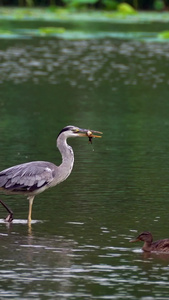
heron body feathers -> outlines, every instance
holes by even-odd
[[[52,163],[43,161],[36,161],[34,162],[26,163],[18,165],[15,166],[4,170],[0,172],[0,188],[1,188],[7,191],[5,192],[23,193],[27,194],[29,193],[33,193],[37,194],[39,189],[50,184],[55,176],[57,167]]]

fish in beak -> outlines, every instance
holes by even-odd
[[[92,138],[99,138],[103,137],[101,135],[102,134],[104,133],[98,131],[85,129],[80,129],[80,133],[79,131],[78,136],[85,137],[87,136],[89,138],[89,142],[92,143]],[[96,132],[97,134],[97,135],[95,134]],[[100,135],[98,135],[99,133]]]

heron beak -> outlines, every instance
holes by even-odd
[[[81,132],[77,133],[77,135],[83,137],[87,137],[85,136],[92,138],[101,138],[102,137],[101,134],[104,134],[101,132],[92,130],[84,129],[80,129],[79,131]],[[95,133],[100,134],[100,135],[96,135],[92,133]]]

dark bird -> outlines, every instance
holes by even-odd
[[[153,242],[153,238],[151,233],[147,231],[144,232],[143,232],[135,239],[129,241],[132,242],[143,241],[144,243],[142,250],[146,252],[169,252],[169,239],[163,239]]]
[[[58,166],[50,162],[44,161],[35,161],[22,164],[11,167],[0,172],[0,190],[1,190],[7,193],[18,194],[22,194],[26,196],[29,200],[29,204],[28,223],[32,222],[31,221],[32,208],[34,197],[45,190],[58,184],[67,179],[71,172],[73,167],[74,161],[74,155],[72,147],[67,144],[67,138],[72,137],[89,137],[90,133],[90,139],[94,137],[102,137],[94,134],[93,133],[103,134],[101,132],[95,131],[90,131],[87,129],[83,129],[73,126],[67,126],[62,129],[58,135],[57,140],[57,146],[61,154],[62,158],[62,163]],[[0,200],[1,204],[5,207],[9,214],[5,220],[9,222],[13,221],[13,212],[7,207],[5,203]]]

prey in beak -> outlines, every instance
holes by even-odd
[[[93,144],[92,143],[92,138],[100,138],[103,136],[96,135],[92,133],[94,132],[95,133],[102,134],[102,132],[96,131],[91,131],[89,129],[86,133],[86,135],[87,135],[89,139],[89,143]]]
[[[102,137],[101,134],[104,134],[102,132],[91,130],[86,129],[82,129],[80,133],[78,133],[79,136],[86,137],[86,135],[89,139],[89,142],[92,143],[92,138],[100,138]],[[93,134],[94,133],[100,134],[100,135]]]

